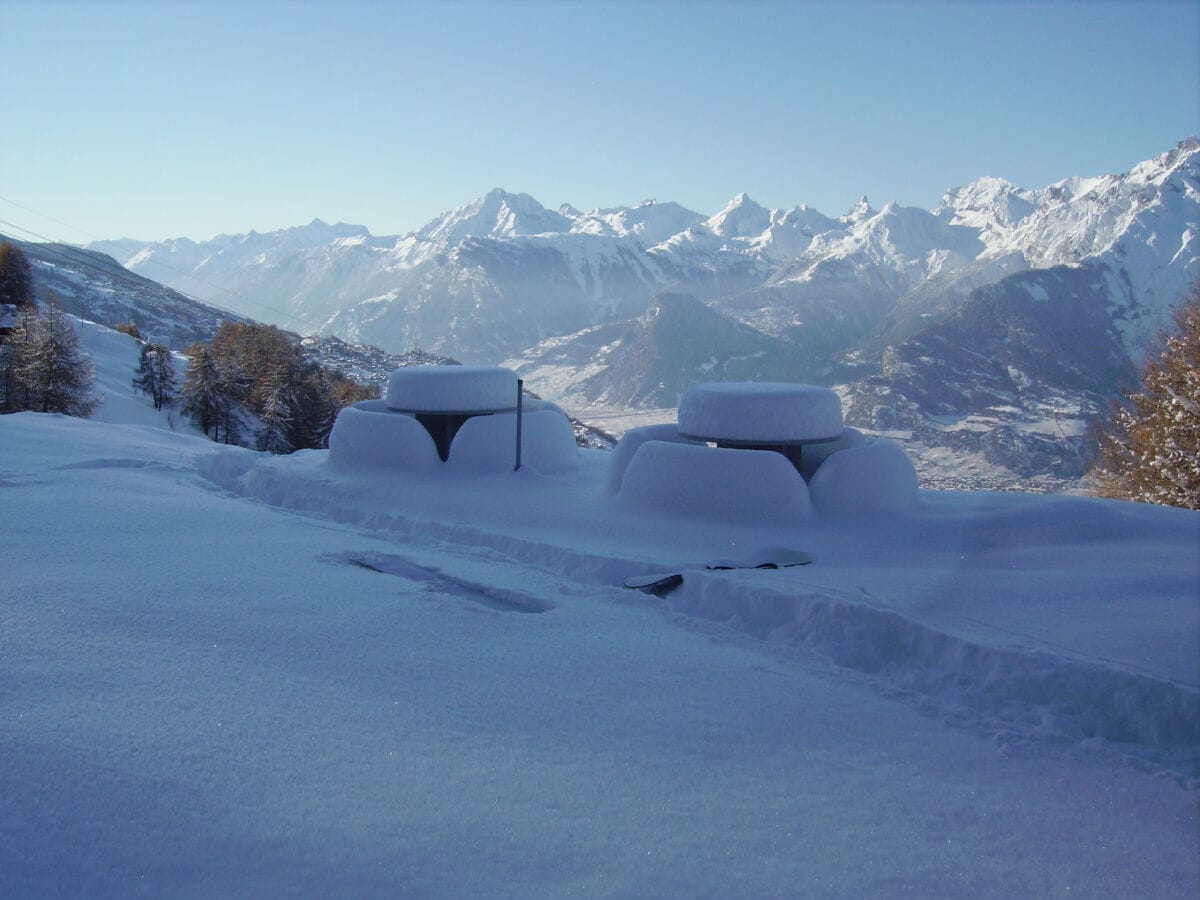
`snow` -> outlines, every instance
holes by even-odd
[[[608,462],[608,473],[606,493],[615,494],[620,490],[627,467],[641,445],[649,441],[654,441],[696,444],[700,442],[681,436],[675,422],[632,427],[622,435]]]
[[[26,413],[0,417],[0,503],[6,534],[0,623],[0,894],[16,896],[475,895],[1196,896],[1200,888],[1200,657],[1200,514],[1089,498],[920,491],[910,505],[832,515],[821,508],[820,475],[841,458],[880,488],[897,457],[881,441],[835,452],[816,473],[808,514],[724,517],[679,501],[737,502],[726,473],[797,494],[804,483],[777,454],[642,441],[615,497],[606,493],[611,454],[581,450],[558,472],[420,472],[339,466],[334,450],[275,457],[213,443],[166,422],[120,423],[136,358],[84,331],[108,395],[97,422]],[[708,571],[710,561],[752,558],[772,547],[807,551],[815,562],[786,570]],[[621,588],[625,577],[681,571],[684,584],[662,599]],[[365,408],[361,417],[408,418]]]
[[[806,480],[811,479],[814,474],[830,456],[843,450],[862,446],[868,442],[868,437],[854,427],[847,427],[842,429],[840,437],[834,440],[808,445],[803,448],[800,469],[801,473]]]
[[[515,412],[486,416],[477,416],[465,422],[452,443],[448,462],[456,472],[497,473],[511,470],[515,464],[517,421]],[[543,474],[569,469],[577,463],[578,449],[570,421],[561,411],[546,404],[547,408],[529,411],[523,415],[521,423],[521,465]]]
[[[395,370],[389,379],[386,395],[387,406],[392,409],[422,412],[444,412],[467,413],[513,409],[517,406],[518,387],[516,374],[506,368],[489,366],[459,366],[444,365],[404,367]]]
[[[622,509],[635,514],[667,517],[684,522],[703,520],[718,523],[789,523],[808,515],[811,509],[808,488],[799,473],[782,454],[766,451],[714,448],[701,445],[652,440],[640,444],[626,467],[615,499]]]
[[[899,444],[889,439],[881,439],[834,453],[825,459],[810,479],[809,486],[813,503],[823,515],[860,515],[864,513],[906,513],[918,508],[919,494],[915,468]]]
[[[384,401],[364,401],[339,413],[329,438],[330,465],[342,470],[377,469],[432,473],[437,470],[441,462],[433,439],[423,425],[409,415],[378,408]]]
[[[776,442],[822,440],[838,437],[843,429],[841,400],[832,389],[814,385],[760,382],[756,383],[705,383],[688,388],[679,402],[679,429],[684,434],[711,440]]]
[[[426,427],[412,415],[388,408],[389,401],[367,400],[341,410],[330,435],[329,462],[341,471],[387,470],[412,474],[439,475],[444,473],[434,441]],[[512,470],[516,464],[518,417],[514,411],[472,416],[461,425],[450,444],[447,463],[454,475],[498,473]],[[521,464],[543,474],[569,468],[577,463],[578,449],[572,426],[567,416],[553,403],[533,399],[525,402],[521,424]],[[442,391],[440,395],[455,403],[476,396]],[[455,370],[465,367],[430,366],[428,371]],[[464,380],[453,379],[456,388]],[[423,385],[421,379],[406,379]],[[434,381],[439,390],[443,382]]]

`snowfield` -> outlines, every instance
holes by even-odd
[[[428,896],[1195,896],[1200,889],[1200,514],[1083,498],[922,491],[906,511],[731,518],[634,500],[608,490],[610,454],[590,450],[556,473],[375,470],[335,464],[326,450],[276,457],[215,445],[165,420],[125,389],[137,357],[132,340],[83,326],[108,397],[95,422],[26,413],[0,417],[0,501],[7,546],[0,604],[0,894],[67,896],[409,895]],[[707,570],[714,561],[752,562],[777,547],[807,551],[815,562],[795,568]],[[622,587],[628,576],[680,572],[684,583],[662,598]]]

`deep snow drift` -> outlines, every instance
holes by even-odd
[[[1200,719],[1200,515],[1082,498],[924,492],[869,512],[835,475],[832,495],[795,514],[731,517],[695,486],[685,507],[613,488],[607,467],[620,455],[585,450],[551,473],[432,465],[418,470],[337,464],[325,450],[274,458],[170,430],[147,405],[136,424],[120,424],[122,376],[110,375],[100,422],[28,414],[0,417],[0,500],[8,554],[0,605],[0,893],[194,895],[287,893],[465,895],[1196,895]],[[778,570],[707,570],[712,561],[751,562],[774,547],[808,551],[812,565]],[[661,599],[620,587],[629,575],[680,571],[684,584]],[[713,473],[703,448],[680,443],[690,463],[673,477],[699,485]],[[895,459],[857,458],[855,482],[890,479]],[[97,369],[124,364],[125,345],[115,339]]]

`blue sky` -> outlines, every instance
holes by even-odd
[[[316,217],[365,225],[378,234],[405,233],[497,186],[531,194],[549,208],[568,202],[582,209],[632,204],[652,196],[714,214],[738,191],[777,208],[806,203],[830,215],[843,214],[862,193],[877,207],[890,200],[930,209],[947,188],[990,174],[1036,188],[1066,177],[1123,171],[1200,130],[1200,3],[820,2],[341,2],[40,2],[0,0],[0,75],[7,109],[0,158],[0,231],[84,242],[92,237],[195,238],[304,224]]]

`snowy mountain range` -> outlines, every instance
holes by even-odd
[[[123,239],[90,245],[137,272],[260,320],[312,334],[331,334],[398,353],[416,347],[469,361],[516,364],[533,390],[569,406],[674,406],[680,389],[698,379],[798,377],[842,387],[855,424],[973,453],[1022,477],[1051,473],[1073,478],[1083,465],[1083,429],[1133,372],[1150,338],[1169,321],[1169,309],[1200,275],[1200,142],[1193,138],[1123,174],[1065,180],[1032,190],[990,176],[949,191],[933,211],[889,203],[876,211],[865,197],[843,216],[832,218],[806,206],[773,210],[741,194],[712,217],[667,202],[582,212],[568,205],[550,211],[528,195],[496,190],[404,236],[374,236],[360,226],[319,222],[279,232],[151,243]],[[987,390],[969,390],[976,358],[989,361]],[[1062,348],[1090,360],[1063,361]],[[952,343],[957,355],[930,355]],[[1015,315],[1020,327],[1000,327]]]

